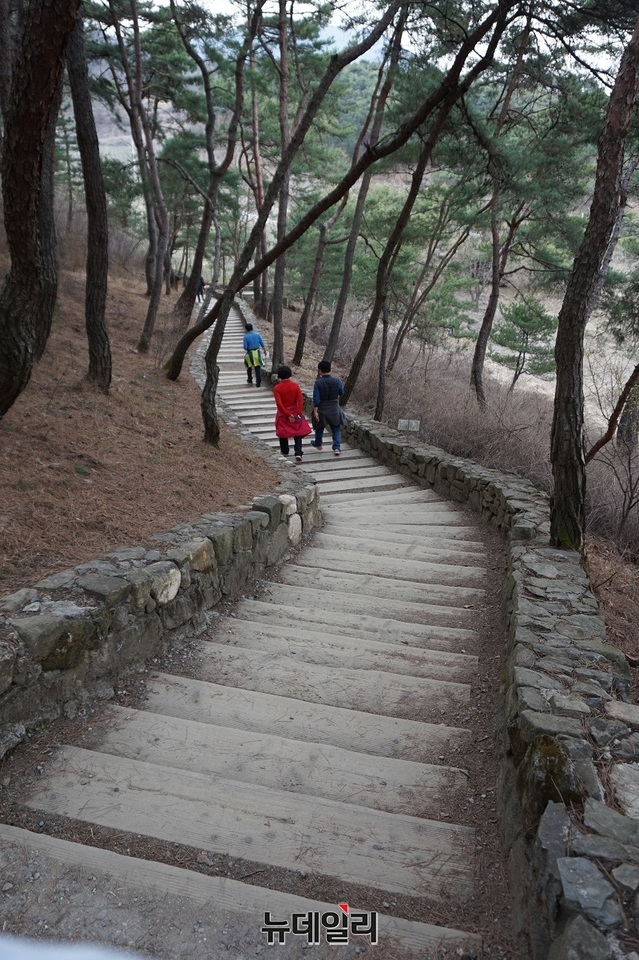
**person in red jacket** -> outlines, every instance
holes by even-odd
[[[280,365],[277,372],[279,381],[273,388],[273,393],[277,408],[275,420],[275,432],[279,440],[281,453],[285,456],[289,454],[289,440],[293,438],[296,463],[301,463],[303,454],[302,439],[313,431],[303,414],[304,397],[298,384],[292,379],[292,370],[286,365]]]

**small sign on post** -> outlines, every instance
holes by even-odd
[[[419,432],[420,428],[421,422],[420,420],[405,419],[399,419],[398,422],[398,430],[406,432]]]

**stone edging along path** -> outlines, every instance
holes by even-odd
[[[549,548],[549,499],[524,479],[482,467],[428,445],[408,445],[402,435],[373,421],[351,419],[345,431],[350,443],[447,498],[468,503],[507,540],[508,572],[503,597],[508,619],[504,684],[504,761],[499,784],[513,892],[522,921],[528,924],[534,957],[556,960],[587,957],[591,960],[628,956],[639,960],[639,954],[625,952],[622,933],[636,943],[639,912],[639,788],[639,707],[629,703],[629,670],[625,655],[605,641],[605,626],[578,553]]]
[[[204,612],[222,601],[238,598],[271,565],[278,563],[320,523],[319,500],[314,483],[289,468],[264,445],[261,452],[283,478],[273,494],[256,498],[251,509],[241,513],[210,513],[151,538],[158,543],[156,549],[133,547],[112,551],[101,558],[45,578],[33,586],[0,598],[0,757],[26,737],[27,731],[61,715],[75,716],[80,704],[114,696],[111,680],[145,660],[167,652],[176,630],[188,624],[191,629],[203,622]]]
[[[426,445],[409,445],[399,433],[372,421],[351,419],[345,432],[350,442],[447,498],[468,503],[505,536],[510,558],[504,594],[509,626],[506,647],[504,734],[506,756],[499,779],[514,893],[520,897],[521,923],[527,915],[535,957],[639,958],[618,946],[620,934],[635,931],[634,899],[639,887],[639,818],[639,715],[639,708],[628,703],[629,673],[624,655],[606,642],[604,625],[578,554],[548,547],[548,499],[524,479],[484,468]],[[116,673],[167,650],[172,632],[187,624],[196,625],[208,608],[239,595],[269,565],[277,562],[321,521],[315,487],[253,437],[283,479],[272,496],[257,498],[250,511],[236,514],[208,514],[157,536],[158,549],[128,548],[48,578],[0,600],[0,757],[24,738],[28,729],[63,712],[72,717],[81,702],[114,695],[109,681]],[[606,803],[613,795],[629,817]]]

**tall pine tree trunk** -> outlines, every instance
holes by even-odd
[[[554,481],[554,487],[551,505],[551,543],[557,547],[582,549],[585,530],[585,500],[586,480],[583,445],[583,342],[588,308],[612,234],[621,202],[624,149],[639,89],[639,20],[637,20],[631,39],[625,50],[609,101],[603,132],[600,138],[595,186],[589,221],[572,270],[560,312],[555,352],[557,375],[551,443],[551,459]]]
[[[55,258],[43,248],[55,237],[49,226],[53,221],[53,210],[44,208],[53,201],[50,190],[42,189],[47,176],[46,157],[53,115],[59,102],[62,80],[64,45],[74,26],[79,4],[76,0],[34,0],[27,9],[13,63],[9,101],[4,119],[5,123],[1,172],[6,234],[11,258],[11,269],[0,291],[0,417],[7,412],[28,383],[34,362],[44,349],[52,318],[51,284],[45,264]]]
[[[105,319],[108,273],[108,228],[107,205],[100,159],[98,139],[91,101],[82,22],[78,19],[67,48],[67,65],[76,125],[76,133],[82,166],[88,223],[87,234],[85,317],[89,355],[88,377],[104,392],[108,392],[111,380],[112,364],[110,345]]]

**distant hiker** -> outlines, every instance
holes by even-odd
[[[341,427],[346,421],[338,399],[344,395],[344,387],[341,379],[331,375],[331,363],[323,359],[318,365],[318,377],[315,382],[313,390],[313,419],[315,427],[315,439],[311,441],[311,445],[318,451],[322,451],[324,429],[329,426],[332,433],[332,448],[335,456],[339,456],[341,452]]]
[[[260,387],[262,374],[261,369],[264,365],[264,355],[266,352],[266,347],[260,334],[254,330],[252,323],[245,323],[246,332],[243,339],[243,348],[246,351],[244,361],[247,371],[247,383],[252,385],[252,381],[253,370],[255,370],[255,375],[256,387]]]
[[[203,276],[200,276],[198,283],[197,292],[196,297],[197,295],[197,301],[199,302],[204,299],[205,283]]]
[[[275,432],[279,440],[281,453],[286,457],[289,452],[289,440],[293,438],[296,463],[301,463],[303,454],[302,443],[302,438],[312,433],[312,428],[303,413],[304,397],[298,384],[292,379],[292,372],[290,367],[286,365],[279,365],[277,372],[279,382],[272,388],[277,408],[275,420]]]

